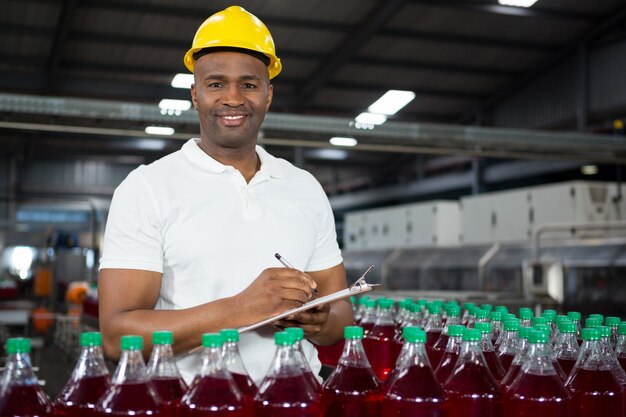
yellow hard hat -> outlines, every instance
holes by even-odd
[[[268,70],[270,80],[281,72],[282,66],[280,60],[276,55],[275,45],[271,34],[266,26],[255,16],[239,6],[232,6],[214,14],[204,21],[197,31],[193,40],[192,46],[184,56],[184,65],[193,73],[195,64],[194,53],[206,48],[221,47],[239,48],[259,53],[269,58]]]

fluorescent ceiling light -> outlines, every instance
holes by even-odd
[[[175,132],[174,128],[162,126],[147,126],[144,131],[148,134],[166,136],[170,136],[174,134]]]
[[[584,165],[586,166],[582,166],[581,169],[582,174],[587,175],[596,175],[598,172],[598,167],[595,165]]]
[[[352,147],[356,145],[358,143],[356,139],[347,137],[334,137],[329,140],[329,141],[332,145],[339,146],[345,146]]]
[[[358,123],[373,125],[380,125],[384,123],[387,119],[386,115],[381,114],[371,113],[365,112],[358,115],[355,119]]]
[[[328,149],[324,148],[322,149],[315,149],[311,150],[306,154],[310,157],[313,158],[331,160],[345,160],[348,156],[348,152],[344,150],[338,149]]]
[[[535,4],[537,0],[498,0],[499,4],[507,6],[522,7],[526,8],[530,7],[534,4]]]
[[[390,90],[371,105],[368,109],[369,112],[374,113],[388,115],[393,115],[395,114],[415,98],[415,93],[411,91],[395,90]]]
[[[175,88],[189,89],[194,82],[194,78],[193,74],[187,74],[179,73],[174,76],[174,77],[171,82],[171,86]]]
[[[192,104],[189,100],[166,99],[162,99],[159,103],[159,108],[166,110],[175,110],[186,111],[190,109]]]

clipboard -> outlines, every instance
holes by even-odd
[[[303,311],[313,308],[319,305],[338,300],[362,293],[371,291],[373,287],[380,285],[381,284],[370,284],[365,281],[365,276],[375,267],[372,264],[359,278],[356,282],[346,289],[335,292],[330,294],[310,301],[299,307],[288,310],[280,314],[267,319],[248,326],[245,326],[238,329],[239,333],[247,332],[272,323],[276,321],[297,313]],[[202,348],[199,346],[189,351],[190,354]]]

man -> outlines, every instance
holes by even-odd
[[[271,103],[273,90],[270,80],[282,70],[270,33],[260,20],[240,7],[233,6],[212,16],[198,29],[191,48],[185,56],[185,64],[194,74],[195,83],[191,89],[193,104],[199,115],[201,138],[186,142],[181,150],[133,171],[115,191],[106,228],[99,280],[100,324],[107,356],[119,358],[119,339],[124,334],[141,334],[145,339],[145,355],[151,350],[150,335],[154,330],[169,329],[175,334],[174,348],[180,370],[188,383],[200,367],[200,353],[187,353],[199,344],[203,333],[251,325],[302,304],[312,298],[314,288],[321,296],[346,288],[345,271],[337,244],[332,213],[328,200],[318,182],[308,173],[272,156],[256,145],[259,129]],[[300,313],[286,320],[241,335],[240,347],[245,364],[253,379],[258,383],[267,371],[274,351],[273,334],[280,327],[301,326],[309,340],[321,345],[331,344],[341,339],[344,326],[353,322],[350,301],[343,300]],[[314,347],[306,342],[305,353],[315,373],[320,367]],[[277,251],[298,269],[282,267],[274,257]]]

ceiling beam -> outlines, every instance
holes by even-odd
[[[322,62],[314,72],[314,74],[298,93],[301,104],[305,104],[311,100],[319,88],[329,81],[340,67],[351,59],[365,43],[375,35],[387,22],[392,17],[405,5],[407,0],[387,0],[379,7],[375,7],[362,19],[354,30],[333,50],[328,59]]]
[[[48,59],[47,67],[48,77],[47,84],[50,89],[54,88],[58,76],[60,64],[63,57],[73,17],[77,8],[79,0],[64,0],[57,22],[51,49]]]

